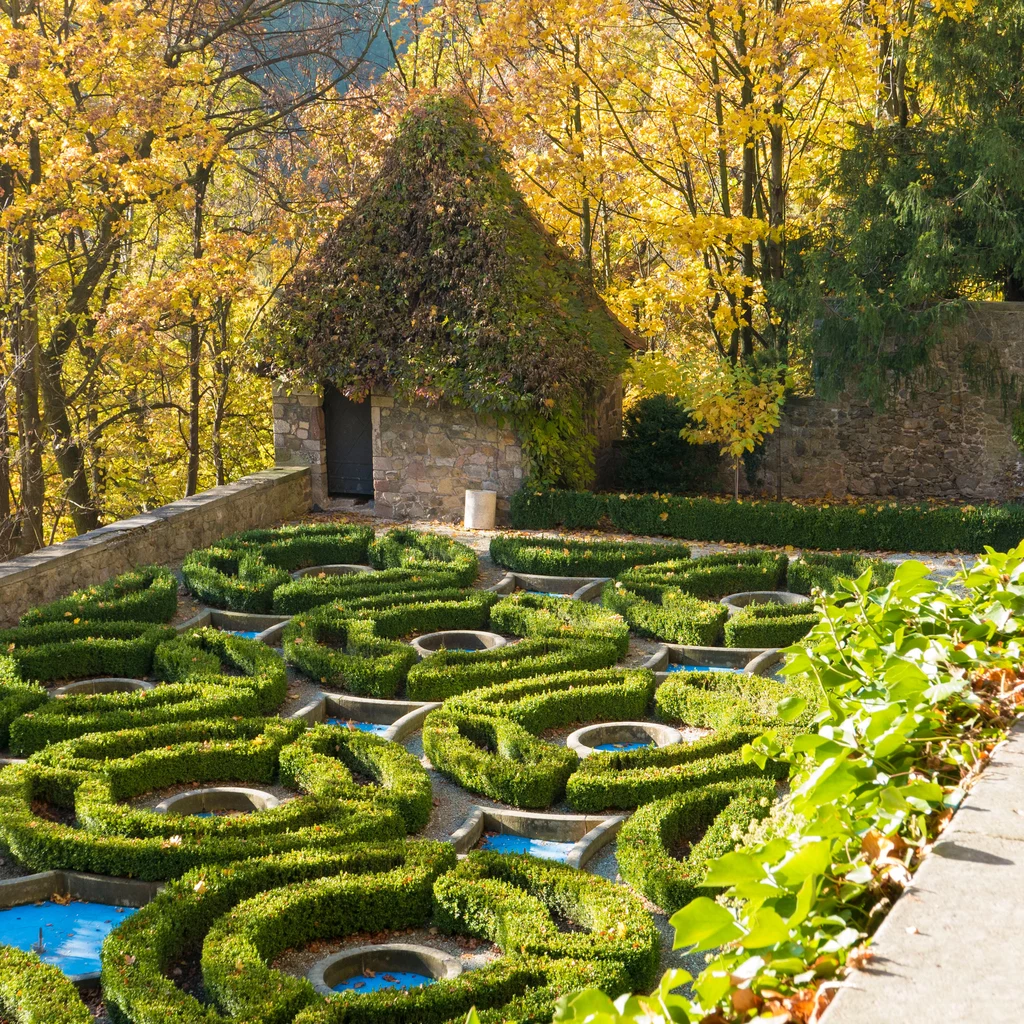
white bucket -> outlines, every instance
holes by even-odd
[[[464,525],[466,529],[483,530],[494,530],[496,520],[496,492],[489,490],[466,490],[465,495]]]

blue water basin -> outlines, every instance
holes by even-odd
[[[621,752],[642,749],[652,746],[652,742],[612,743],[598,744],[593,749],[599,752]]]
[[[528,592],[536,596],[543,596],[555,598],[570,598],[573,596],[569,593],[555,592],[550,592],[530,591]]]
[[[357,730],[377,735],[383,736],[391,726],[386,724],[380,724],[347,720],[336,718],[328,718],[325,724],[346,727],[351,727]]]
[[[243,638],[250,639],[255,639],[259,636],[259,631],[247,630],[238,630],[222,629],[221,631]]]
[[[74,901],[64,905],[50,901],[0,910],[0,945],[9,945],[27,952],[38,946],[41,928],[43,945],[42,961],[60,968],[67,976],[92,973],[100,971],[100,950],[109,932],[134,913],[135,909],[105,904]]]
[[[479,845],[480,849],[503,853],[528,854],[541,859],[565,862],[575,843],[548,841],[513,835],[502,834],[484,837]]]
[[[413,972],[393,971],[378,972],[372,977],[356,975],[334,986],[334,991],[356,991],[362,993],[366,993],[390,989],[397,989],[404,990],[422,987],[431,984],[436,980],[432,977]]]
[[[726,666],[695,665],[670,663],[662,671],[669,673],[692,671],[693,672],[707,672],[712,671],[723,672],[742,673],[744,669]]]

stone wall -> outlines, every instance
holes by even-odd
[[[263,527],[306,514],[311,502],[309,470],[299,468],[279,468],[261,472],[28,554],[0,564],[0,625],[13,625],[28,608],[59,598],[75,589],[92,585],[140,565],[166,563],[239,530]]]
[[[780,478],[783,497],[893,496],[906,499],[939,498],[972,501],[1019,499],[1024,495],[1024,457],[1011,436],[1013,406],[1005,403],[998,380],[1024,382],[1024,303],[980,303],[936,346],[928,365],[880,411],[856,396],[845,394],[833,403],[814,398],[789,400],[781,427],[769,441],[754,489],[776,495]]]
[[[275,464],[280,467],[306,466],[310,468],[311,501],[314,507],[326,508],[328,500],[326,441],[322,390],[305,388],[290,389],[275,383],[273,390],[274,442]]]
[[[499,522],[507,517],[508,499],[520,486],[523,475],[523,453],[516,434],[510,427],[499,427],[491,418],[446,405],[402,404],[387,396],[375,395],[371,399],[375,509],[381,515],[396,518],[462,519],[465,489],[495,490],[498,495]]]

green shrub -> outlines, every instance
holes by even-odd
[[[21,626],[32,626],[47,622],[107,622],[111,621],[164,623],[173,618],[177,608],[178,579],[168,570],[160,567],[151,566],[138,568],[100,584],[77,591],[66,597],[26,612],[19,621]]]
[[[328,575],[306,576],[281,585],[273,593],[273,609],[275,613],[293,615],[327,603],[355,607],[359,607],[373,600],[395,594],[438,593],[458,588],[458,574],[441,568],[427,570],[398,568],[383,570],[368,574]]]
[[[809,595],[816,587],[830,593],[836,589],[836,581],[841,577],[856,579],[866,571],[871,569],[873,586],[884,586],[892,582],[897,566],[879,559],[873,559],[853,553],[833,554],[813,554],[808,553],[795,558],[789,568],[789,588],[792,592]]]
[[[478,572],[478,562],[476,554],[471,548],[445,536],[402,528],[395,528],[378,537],[369,547],[370,562],[377,569],[411,569],[440,570],[453,574],[456,585],[469,586],[475,582]]]
[[[748,830],[750,823],[766,817],[775,797],[775,783],[765,779],[747,779],[736,782],[713,783],[641,806],[622,827],[617,838],[616,858],[622,877],[628,884],[669,915],[699,896],[715,897],[719,890],[702,885],[710,863],[733,849]],[[675,851],[685,844],[686,853],[676,856]]]
[[[717,734],[686,744],[624,752],[593,754],[584,759],[567,783],[566,796],[572,808],[584,813],[596,813],[612,809],[630,809],[676,793],[696,790],[715,782],[724,782],[764,775],[775,779],[786,775],[786,766],[770,760],[763,772],[756,764],[742,759],[742,747],[760,734],[755,730],[722,730]]]
[[[726,646],[741,648],[780,648],[795,643],[809,632],[820,620],[821,616],[815,612],[813,600],[791,605],[769,603],[748,605],[725,622],[724,632]]]
[[[157,678],[176,685],[161,686],[152,690],[123,693],[71,695],[35,706],[11,721],[9,742],[12,752],[24,755],[41,750],[48,744],[90,733],[141,727],[163,723],[193,721],[215,717],[250,717],[272,713],[286,698],[287,676],[283,660],[266,644],[205,627],[160,643],[154,653],[154,673]],[[234,677],[222,674],[224,667],[242,674]]]
[[[619,456],[616,474],[616,486],[627,491],[681,493],[708,490],[714,482],[721,462],[718,447],[713,444],[692,444],[682,438],[682,431],[694,425],[682,401],[677,397],[660,394],[647,397],[634,404],[623,416],[623,440],[617,445]]]
[[[490,554],[495,563],[512,571],[533,574],[570,576],[611,577],[633,566],[670,559],[687,559],[691,553],[686,545],[611,541],[581,541],[568,538],[547,538],[503,534],[494,537],[490,543]]]
[[[482,687],[518,679],[573,670],[592,670],[606,668],[615,664],[618,654],[615,643],[608,639],[597,637],[584,639],[551,639],[523,640],[503,647],[476,652],[442,650],[410,667],[406,682],[406,698],[417,701],[438,701]]]
[[[694,559],[665,561],[636,567],[619,574],[616,580],[623,587],[649,601],[657,602],[666,591],[677,590],[697,598],[716,600],[735,593],[751,591],[769,591],[785,589],[789,556],[767,552],[742,552],[717,554]]]
[[[274,590],[291,581],[290,571],[318,564],[364,563],[373,534],[372,527],[334,524],[318,524],[249,531],[227,537],[211,547],[190,553],[182,562],[182,573],[191,592],[208,606],[255,613],[268,613],[272,610]]]
[[[572,751],[537,738],[545,730],[581,722],[643,717],[652,696],[654,675],[644,670],[610,669],[598,672],[570,672],[518,680],[473,691],[451,699],[425,719],[422,731],[424,750],[434,767],[464,788],[519,807],[542,809],[561,800],[568,779],[580,762]]]
[[[26,953],[12,947],[0,945],[0,1018],[12,1024],[92,1024],[93,1016],[82,1001],[77,989],[58,967],[42,963],[36,953]]]
[[[322,725],[300,736],[304,723],[274,719],[177,723],[91,735],[49,746],[24,764],[0,770],[0,842],[32,870],[63,869],[155,880],[173,877],[194,866],[270,855],[346,841],[387,839],[404,835],[407,825],[421,828],[430,810],[429,780],[416,759],[399,746],[370,735]],[[115,806],[115,802],[183,781],[225,779],[265,781],[277,758],[280,780],[306,794],[278,808],[236,818],[168,819]],[[84,829],[38,816],[36,800],[82,813]],[[365,787],[354,781],[349,764],[374,781]]]
[[[721,637],[723,625],[728,617],[728,612],[721,603],[705,601],[676,590],[664,590],[658,603],[645,599],[617,583],[606,588],[601,599],[604,606],[620,615],[629,627],[641,635],[669,642],[697,646],[716,646]]]
[[[887,500],[861,504],[802,505],[785,501],[675,497],[667,495],[588,495],[585,503],[572,491],[519,491],[510,504],[514,528],[554,529],[564,521],[568,509],[578,510],[573,526],[595,528],[606,515],[616,530],[642,536],[670,536],[695,541],[716,541],[798,547],[828,551],[836,548],[897,551],[957,551],[980,554],[987,545],[1003,551],[1017,544],[1024,535],[1024,505],[955,505],[905,504]]]
[[[531,638],[607,638],[615,644],[618,657],[623,657],[629,648],[629,628],[620,614],[592,603],[544,596],[520,591],[501,600],[491,608],[490,618],[492,626],[497,632]]]

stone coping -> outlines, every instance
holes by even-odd
[[[346,694],[324,693],[320,697],[294,712],[290,717],[303,719],[310,725],[321,723],[333,717],[390,726],[382,737],[387,740],[400,742],[419,729],[428,713],[442,705],[438,702],[420,702],[361,697]]]
[[[274,647],[291,616],[251,613],[205,608],[191,618],[175,627],[179,634],[191,629],[209,626],[219,629],[252,632],[259,634],[254,638]]]
[[[481,651],[490,650],[505,646],[509,641],[499,634],[481,630],[444,630],[415,637],[409,642],[421,659],[428,657],[442,649]]]
[[[983,1020],[992,1024],[1008,1024],[1022,1020],[1018,979],[1024,939],[1024,726],[1021,721],[1012,728],[1008,740],[994,751],[990,762],[877,931],[869,948],[873,956],[844,980],[820,1024],[917,1024],[927,1021],[967,1024]]]
[[[457,854],[464,855],[476,846],[486,830],[541,840],[575,843],[564,862],[569,866],[580,870],[602,849],[612,841],[627,818],[628,814],[596,815],[561,814],[510,810],[475,805],[463,825],[452,834],[449,841],[454,845]]]
[[[630,743],[651,740],[656,747],[665,747],[682,742],[682,735],[679,730],[660,723],[627,721],[591,724],[576,730],[567,737],[566,746],[582,758],[588,757],[596,752],[596,747],[601,743]]]
[[[785,591],[752,591],[728,595],[719,601],[733,616],[743,609],[751,605],[765,604],[794,605],[805,603],[811,600],[807,596]]]
[[[306,576],[327,575],[345,575],[376,572],[372,566],[360,564],[343,563],[312,566],[295,571],[291,574],[294,579],[299,579]]]
[[[462,973],[462,965],[458,958],[428,946],[397,942],[356,947],[339,952],[316,963],[306,976],[318,993],[325,995],[335,995],[333,986],[368,971],[379,973],[388,971],[411,972],[428,976],[438,980],[454,979]]]
[[[121,693],[152,690],[157,686],[154,682],[132,678],[118,677],[96,677],[76,681],[53,689],[49,691],[52,696],[57,697],[73,695],[89,695],[98,694]]]
[[[655,651],[640,667],[653,671],[659,684],[667,680],[673,674],[666,671],[668,664],[720,666],[731,669],[741,670],[760,675],[771,675],[772,671],[761,658],[767,654],[778,655],[778,649],[738,648],[694,646],[665,643],[660,645]]]
[[[196,789],[183,792],[167,798],[153,808],[154,813],[165,814],[192,815],[199,813],[226,810],[249,812],[270,810],[278,807],[281,803],[280,799],[268,792],[254,788],[225,786],[217,786]]]
[[[595,577],[551,576],[513,572],[509,572],[501,579],[487,590],[503,595],[508,595],[520,590],[540,594],[564,594],[574,599],[593,602],[599,600],[606,585],[611,581],[612,577]]]
[[[7,909],[31,903],[37,903],[51,899],[55,896],[88,902],[135,908],[142,907],[152,900],[161,887],[158,883],[60,870],[44,872],[12,879],[0,881],[0,909]],[[100,971],[67,976],[71,982],[81,988],[90,988],[99,985]]]

